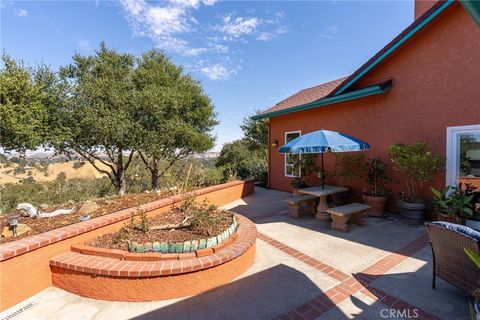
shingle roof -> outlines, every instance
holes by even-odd
[[[274,106],[268,109],[263,111],[262,114],[281,110],[304,104],[318,100],[325,97],[331,93],[336,87],[344,81],[348,77],[342,77],[342,78],[335,80],[302,90],[287,98],[281,101]]]
[[[421,16],[417,19],[375,55],[348,77],[344,77],[339,79],[302,90],[280,102],[274,106],[260,113],[260,115],[267,114],[281,110],[292,108],[297,106],[315,101],[324,98],[335,96],[348,91],[347,89],[356,83],[376,65],[408,39],[410,35],[423,28],[423,26],[433,19],[444,9],[454,2],[453,0],[440,0],[435,4]]]

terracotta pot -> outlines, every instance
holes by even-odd
[[[423,222],[424,214],[427,208],[426,204],[422,203],[411,203],[402,201],[398,201],[397,205],[400,209],[400,214],[407,222],[415,224],[420,224]]]
[[[384,212],[387,199],[388,198],[384,196],[382,197],[376,197],[372,196],[364,195],[364,200],[366,204],[371,206],[371,208],[368,213],[369,216],[378,217],[383,217],[385,216],[385,212]]]

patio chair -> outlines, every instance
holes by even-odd
[[[445,222],[436,221],[431,223],[426,223],[426,227],[429,234],[433,257],[433,269],[432,288],[435,289],[435,284],[436,276],[465,292],[471,296],[474,290],[480,287],[480,270],[473,262],[463,249],[468,248],[480,255],[479,241],[480,243],[480,232],[474,230],[466,226]]]

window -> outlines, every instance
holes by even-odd
[[[297,158],[301,155],[291,154],[285,154],[285,176],[290,177],[294,177],[298,175],[293,172],[293,164],[296,158]],[[285,135],[285,143],[287,143],[300,136],[302,132],[298,131],[295,131],[291,132],[286,132]],[[299,171],[298,176],[300,176],[300,172]]]
[[[480,187],[480,125],[472,125],[468,126],[447,127],[447,172],[446,181],[447,185],[456,185],[460,183],[464,185],[468,183],[475,187]]]

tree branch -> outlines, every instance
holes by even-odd
[[[126,171],[131,163],[133,158],[133,156],[135,152],[133,149],[130,153],[130,154],[127,161],[124,166],[124,171]]]
[[[188,152],[185,154],[179,153],[178,155],[174,157],[174,159],[170,161],[170,162],[162,171],[158,176],[159,178],[163,176],[169,168],[170,169],[173,165],[173,164],[179,160],[183,159],[189,155],[189,152]]]
[[[95,160],[91,159],[93,158],[96,159],[96,157],[92,156],[89,152],[82,150],[79,148],[75,148],[75,151],[88,161],[95,169],[101,173],[106,174],[108,177],[112,182],[114,181],[113,179],[112,172],[107,171],[100,168],[96,165]]]
[[[105,161],[99,157],[97,156],[92,152],[87,151],[82,149],[78,147],[74,147],[75,151],[85,157],[85,155],[83,155],[78,151],[82,151],[85,154],[97,160],[103,164],[108,167],[115,173],[116,171],[114,165]],[[113,159],[112,162],[114,162]]]

